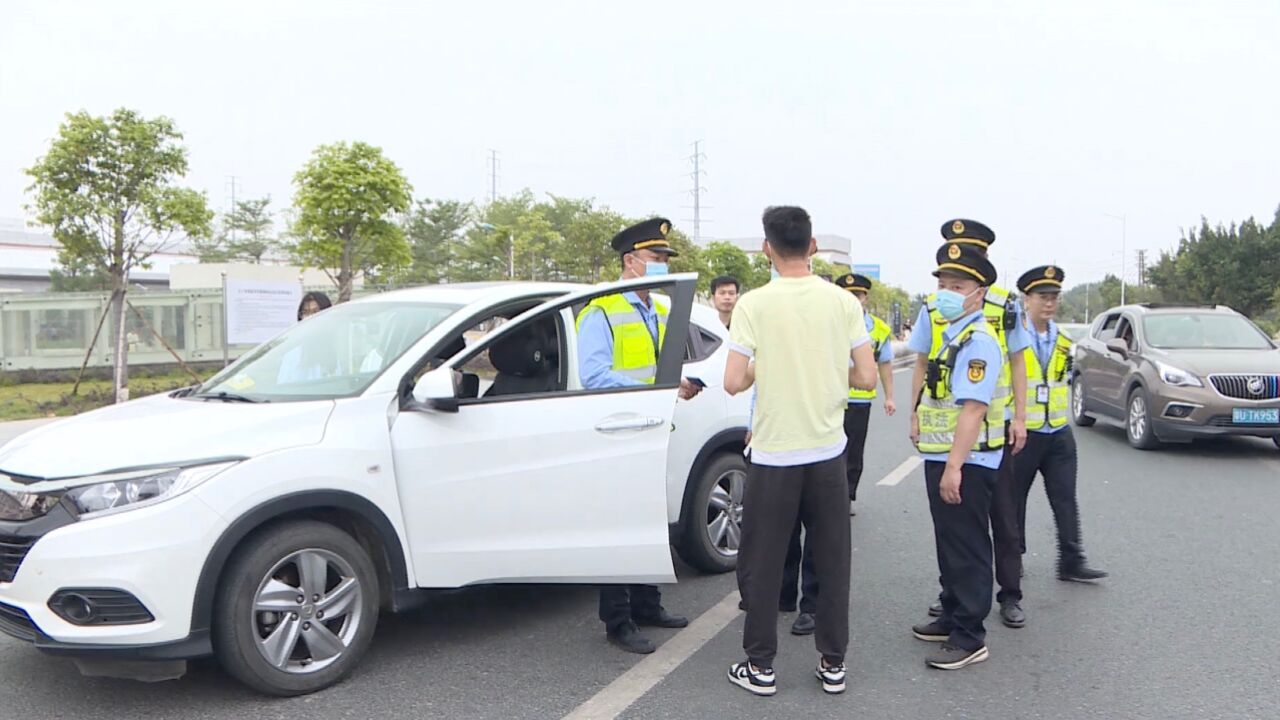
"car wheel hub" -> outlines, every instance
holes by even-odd
[[[255,598],[250,620],[258,650],[266,661],[279,670],[294,674],[314,673],[338,662],[354,639],[363,619],[363,590],[351,565],[343,558],[329,551],[318,549],[306,549],[292,553],[276,563],[260,583]]]
[[[1137,440],[1142,438],[1145,434],[1146,418],[1145,402],[1140,396],[1136,396],[1131,402],[1130,419],[1130,432],[1133,439]]]
[[[708,499],[706,516],[707,520],[706,531],[708,540],[717,553],[727,557],[732,557],[738,554],[741,538],[741,528],[743,516],[743,500],[745,484],[745,473],[740,470],[732,470],[721,475],[714,484]]]

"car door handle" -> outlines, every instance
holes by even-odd
[[[610,433],[631,430],[646,430],[664,426],[666,422],[663,418],[655,417],[641,417],[615,420],[605,420],[595,425],[595,430],[602,433]]]

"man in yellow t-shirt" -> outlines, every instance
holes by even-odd
[[[771,207],[764,212],[764,251],[779,275],[770,283],[743,296],[734,309],[724,389],[732,395],[756,386],[743,536],[738,563],[745,563],[750,577],[743,645],[748,659],[730,666],[729,681],[757,695],[775,695],[776,683],[772,665],[777,646],[777,604],[789,539],[798,517],[814,550],[815,569],[821,589],[817,606],[815,644],[821,656],[816,673],[826,693],[842,693],[845,686],[844,656],[847,648],[850,559],[850,534],[845,467],[844,413],[851,386],[866,390],[875,387],[876,367],[860,304],[853,295],[811,274],[808,260],[817,250],[808,213],[797,207]]]

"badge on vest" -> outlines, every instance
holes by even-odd
[[[1050,386],[1041,384],[1036,386],[1036,402],[1041,404],[1049,402],[1050,396]]]
[[[968,380],[972,383],[978,383],[982,381],[985,376],[986,361],[974,359],[969,362],[967,374]]]

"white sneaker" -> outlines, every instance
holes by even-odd
[[[831,694],[839,694],[845,692],[846,682],[846,668],[844,663],[832,666],[824,666],[821,659],[815,673],[816,677],[821,680],[824,692]]]
[[[744,661],[733,664],[729,669],[728,678],[730,682],[756,695],[763,696],[773,696],[776,692],[776,679],[773,669],[762,670],[752,667],[749,661]]]

